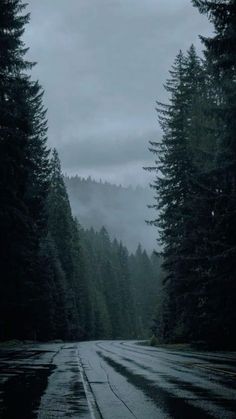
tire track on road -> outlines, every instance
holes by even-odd
[[[124,400],[122,400],[118,393],[114,390],[109,378],[109,375],[106,370],[102,364],[102,362],[100,362],[101,367],[104,371],[107,377],[107,381],[111,391],[112,391],[112,392],[118,399],[129,411],[136,419],[138,419],[137,417],[129,407]]]

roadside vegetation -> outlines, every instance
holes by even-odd
[[[178,53],[165,86],[170,100],[166,103],[156,102],[163,137],[150,143],[150,149],[156,158],[153,166],[146,169],[153,171],[155,176],[152,186],[155,196],[156,219],[151,223],[159,230],[161,254],[149,254],[139,245],[136,251],[131,255],[124,244],[111,238],[104,226],[98,231],[82,228],[79,220],[73,216],[57,151],[49,149],[47,141],[47,122],[43,99],[43,90],[38,81],[31,80],[31,70],[35,63],[27,62],[27,49],[22,40],[24,29],[30,18],[21,0],[2,0],[0,4],[0,188],[1,197],[0,218],[1,277],[0,286],[0,341],[31,340],[138,339],[148,339],[153,332],[150,344],[203,344],[209,347],[233,348],[236,322],[236,137],[236,0],[209,1],[194,0],[193,4],[202,14],[206,14],[214,26],[214,34],[208,38],[203,38],[204,56],[200,58],[192,44],[186,53]]]
[[[204,57],[199,59],[193,45],[185,55],[181,50],[177,56],[165,86],[169,96],[169,102],[165,104],[157,102],[157,111],[164,136],[159,141],[150,143],[150,149],[156,157],[154,167],[149,168],[157,174],[153,186],[155,193],[155,206],[157,216],[153,223],[158,229],[163,252],[163,268],[165,275],[156,313],[153,333],[160,343],[206,342],[210,347],[231,347],[235,345],[236,299],[236,164],[236,0],[212,1],[194,0],[193,4],[203,14],[207,15],[214,27],[214,35],[208,38],[201,38],[204,48]]]

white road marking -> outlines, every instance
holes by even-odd
[[[76,351],[78,368],[80,373],[81,379],[84,389],[91,417],[91,419],[102,419],[101,413],[99,411],[96,401],[92,392],[82,365],[79,354],[78,349],[78,347]]]

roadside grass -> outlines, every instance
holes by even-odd
[[[154,336],[152,336],[149,340],[139,341],[136,342],[137,345],[152,347],[166,349],[170,350],[187,351],[199,351],[210,350],[204,342],[188,343],[170,343],[166,344],[162,343],[159,343],[158,339]]]
[[[0,348],[9,348],[13,347],[22,346],[26,343],[25,342],[20,340],[14,339],[13,340],[5,341],[0,342]]]

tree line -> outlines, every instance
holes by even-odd
[[[26,60],[27,49],[22,40],[25,25],[30,19],[21,0],[1,0],[0,7],[0,190],[1,195],[0,216],[0,273],[0,339],[27,339],[48,340],[57,338],[71,340],[85,339],[147,337],[154,308],[157,304],[153,332],[160,342],[205,342],[212,346],[232,347],[236,317],[236,283],[235,279],[236,263],[236,145],[236,0],[215,1],[193,0],[194,6],[209,17],[215,28],[213,37],[203,38],[204,58],[199,58],[193,45],[185,55],[181,50],[177,56],[165,86],[169,96],[168,104],[156,102],[163,134],[162,141],[150,143],[150,150],[156,155],[155,164],[149,169],[155,171],[156,177],[154,182],[156,218],[152,223],[159,228],[162,247],[162,271],[160,257],[149,255],[139,246],[136,252],[130,255],[125,246],[116,240],[111,240],[104,227],[99,232],[83,229],[72,213],[57,152],[49,150],[47,143],[47,127],[46,112],[43,105],[43,90],[39,83],[31,79],[30,72],[34,64]]]
[[[164,278],[153,330],[160,342],[204,342],[212,346],[232,347],[236,320],[235,306],[236,302],[236,113],[236,0],[215,1],[194,0],[193,4],[202,14],[206,14],[214,26],[214,36],[206,38],[201,37],[204,47],[204,58],[198,57],[193,45],[185,55],[181,50],[176,58],[165,86],[169,96],[168,103],[156,103],[163,134],[161,141],[150,142],[150,149],[156,157],[153,167],[148,168],[156,173],[152,187],[155,191],[155,202],[154,207],[157,211],[157,218],[151,223],[159,228],[163,252],[163,262]]]
[[[46,112],[43,105],[43,91],[39,83],[31,80],[30,71],[34,64],[26,60],[25,55],[27,51],[22,40],[25,25],[29,20],[29,14],[25,13],[25,5],[19,0],[1,0],[0,5],[0,190],[1,195],[0,218],[0,246],[1,250],[0,267],[1,278],[0,285],[0,340],[17,339],[49,340],[55,339],[78,340],[82,339],[142,337],[147,335],[155,305],[153,297],[157,292],[156,269],[160,264],[153,254],[150,258],[140,245],[135,254],[130,255],[125,246],[116,240],[111,240],[104,227],[98,233],[92,229],[86,230],[81,227],[77,219],[73,217],[57,151],[50,151],[47,144],[47,127]]]
[[[78,217],[82,225],[88,228],[92,225],[96,230],[100,230],[102,226],[106,227],[109,233],[112,238],[118,238],[124,242],[130,251],[135,251],[138,243],[142,241],[142,246],[146,248],[148,252],[151,252],[155,246],[156,233],[154,229],[150,229],[143,220],[151,217],[150,211],[147,207],[147,203],[152,202],[152,192],[149,187],[131,186],[127,187],[115,185],[108,182],[96,181],[88,177],[87,179],[76,176],[65,176],[64,179],[70,201],[73,214]]]

